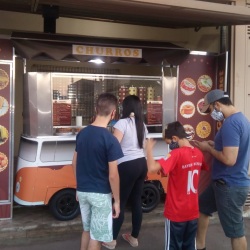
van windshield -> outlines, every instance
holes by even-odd
[[[41,162],[57,162],[68,161],[72,161],[75,148],[75,141],[48,141],[42,143],[41,153],[40,158]]]
[[[38,144],[38,142],[25,139],[26,138],[21,138],[20,142],[19,153],[19,157],[23,159],[24,160],[31,162],[35,162],[36,160]]]

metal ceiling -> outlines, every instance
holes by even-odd
[[[102,0],[21,0],[0,0],[0,10],[46,15],[50,15],[48,8],[44,8],[44,6],[58,6],[58,13],[59,17],[77,18],[81,19],[96,20],[101,20],[111,22],[160,27],[173,28],[207,27],[215,26],[246,25],[250,24],[250,8],[243,6],[236,6],[232,5],[236,1],[220,0],[203,1],[187,0]]]

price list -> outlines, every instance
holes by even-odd
[[[58,102],[54,102],[53,105],[53,126],[70,126],[71,124],[71,104],[69,103]]]
[[[150,101],[148,102],[147,103],[147,124],[150,125],[158,124],[162,124],[162,101]]]

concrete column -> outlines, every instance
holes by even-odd
[[[232,36],[231,43],[232,41],[231,54],[231,77],[230,88],[231,96],[235,106],[241,111],[250,119],[250,66],[249,68],[250,62],[250,46],[248,30],[250,26],[239,25],[232,27]],[[245,1],[237,1],[237,5],[245,5]]]

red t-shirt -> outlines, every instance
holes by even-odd
[[[204,160],[204,157],[202,153],[198,148],[190,147],[181,147],[171,151],[166,159],[162,159],[158,160],[161,166],[164,173],[169,175],[168,184],[167,195],[165,203],[164,216],[170,220],[176,222],[183,222],[191,220],[198,218],[199,214],[198,199],[198,186],[200,173],[201,169],[208,170],[208,167]]]

